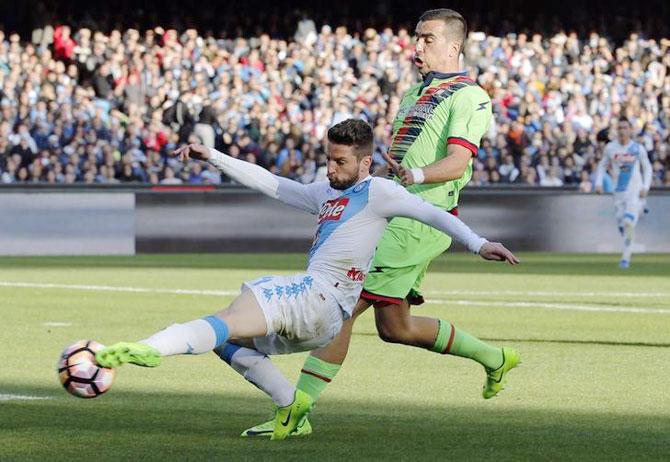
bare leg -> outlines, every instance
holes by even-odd
[[[251,290],[244,290],[231,304],[227,309],[219,311],[215,316],[223,321],[227,324],[229,331],[229,337],[240,339],[258,337],[267,335],[267,323],[263,312]]]
[[[312,351],[305,361],[297,385],[298,389],[310,395],[314,401],[318,400],[321,393],[336,375],[338,372],[347,355],[352,333],[353,325],[358,316],[366,310],[370,305],[367,301],[360,299],[357,304],[352,315],[352,318],[343,323],[340,333],[326,346]]]
[[[455,355],[471,359],[492,370],[498,369],[504,360],[503,351],[499,348],[489,345],[461,329],[457,328],[451,324],[437,319],[411,315],[409,304],[405,299],[401,305],[389,306],[375,306],[375,319],[380,338],[386,342],[402,344],[427,349],[438,353]]]
[[[312,351],[310,355],[328,363],[341,365],[346,358],[350,343],[354,323],[358,316],[364,312],[371,305],[365,299],[360,299],[354,309],[353,316],[343,323],[340,333],[326,346]]]
[[[375,319],[377,328],[380,338],[386,342],[403,344],[428,349],[432,349],[437,336],[439,324],[437,319],[411,315],[410,306],[407,300],[403,300],[402,305],[382,304],[375,304]]]

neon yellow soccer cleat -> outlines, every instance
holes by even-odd
[[[269,421],[250,428],[244,431],[240,436],[252,438],[257,437],[265,437],[270,438],[274,430],[275,419]],[[312,427],[307,417],[299,423],[297,427],[288,437],[297,437],[310,435],[312,432]]]
[[[487,378],[483,388],[483,396],[485,399],[489,399],[497,395],[504,387],[504,386],[508,372],[519,364],[520,360],[520,355],[517,350],[510,348],[502,348],[503,362],[501,366],[494,370],[486,369]]]
[[[300,390],[296,390],[294,402],[289,406],[278,408],[275,415],[273,432],[271,438],[273,440],[284,440],[296,430],[307,417],[313,406],[314,402],[312,398],[306,393]]]
[[[148,345],[140,343],[120,342],[100,350],[96,355],[96,360],[101,366],[109,368],[114,368],[124,364],[129,363],[145,367],[155,367],[159,365],[161,361],[161,356],[158,350]]]

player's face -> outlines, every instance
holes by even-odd
[[[330,182],[331,187],[338,190],[344,190],[356,184],[360,179],[368,175],[371,160],[371,156],[365,156],[360,162],[355,154],[355,147],[329,142],[327,147],[328,163],[328,171],[327,176]]]
[[[623,140],[627,140],[630,138],[631,134],[631,129],[630,125],[626,122],[622,122],[617,125],[617,132],[619,139]]]
[[[453,69],[451,63],[458,60],[460,49],[460,43],[451,39],[448,33],[446,24],[441,20],[426,20],[418,23],[415,32],[415,45],[414,64],[422,75],[432,71],[443,72],[452,72],[459,69]]]

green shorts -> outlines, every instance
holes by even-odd
[[[421,304],[423,300],[419,292],[420,285],[425,275],[430,262],[449,248],[452,241],[451,237],[432,227],[412,219],[399,217],[391,220],[378,244],[371,268],[365,280],[361,297],[372,302],[381,301],[398,304],[407,297],[411,304]]]

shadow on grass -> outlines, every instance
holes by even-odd
[[[239,460],[243,459],[282,460],[421,460],[434,459],[459,460],[667,460],[667,449],[670,444],[670,417],[666,414],[650,415],[593,414],[549,409],[545,411],[526,409],[521,405],[502,408],[494,401],[478,407],[457,406],[433,407],[403,403],[324,401],[313,418],[315,433],[309,437],[281,442],[242,439],[237,436],[241,430],[268,417],[268,400],[222,394],[217,395],[120,392],[94,400],[85,401],[65,396],[61,390],[7,387],[0,386],[0,392],[55,397],[44,401],[0,401],[0,460]]]
[[[439,257],[431,264],[430,271],[446,273],[536,274],[587,275],[670,276],[670,255],[655,254],[635,256],[632,267],[624,272],[618,268],[618,255],[576,254],[520,253],[522,264],[514,267],[504,264],[483,261],[475,256],[458,252],[451,252]],[[303,271],[306,267],[307,257],[303,254],[288,253],[282,254],[188,254],[120,256],[90,257],[0,257],[0,269],[27,268],[41,269],[52,268],[159,268],[226,269],[255,270]]]

